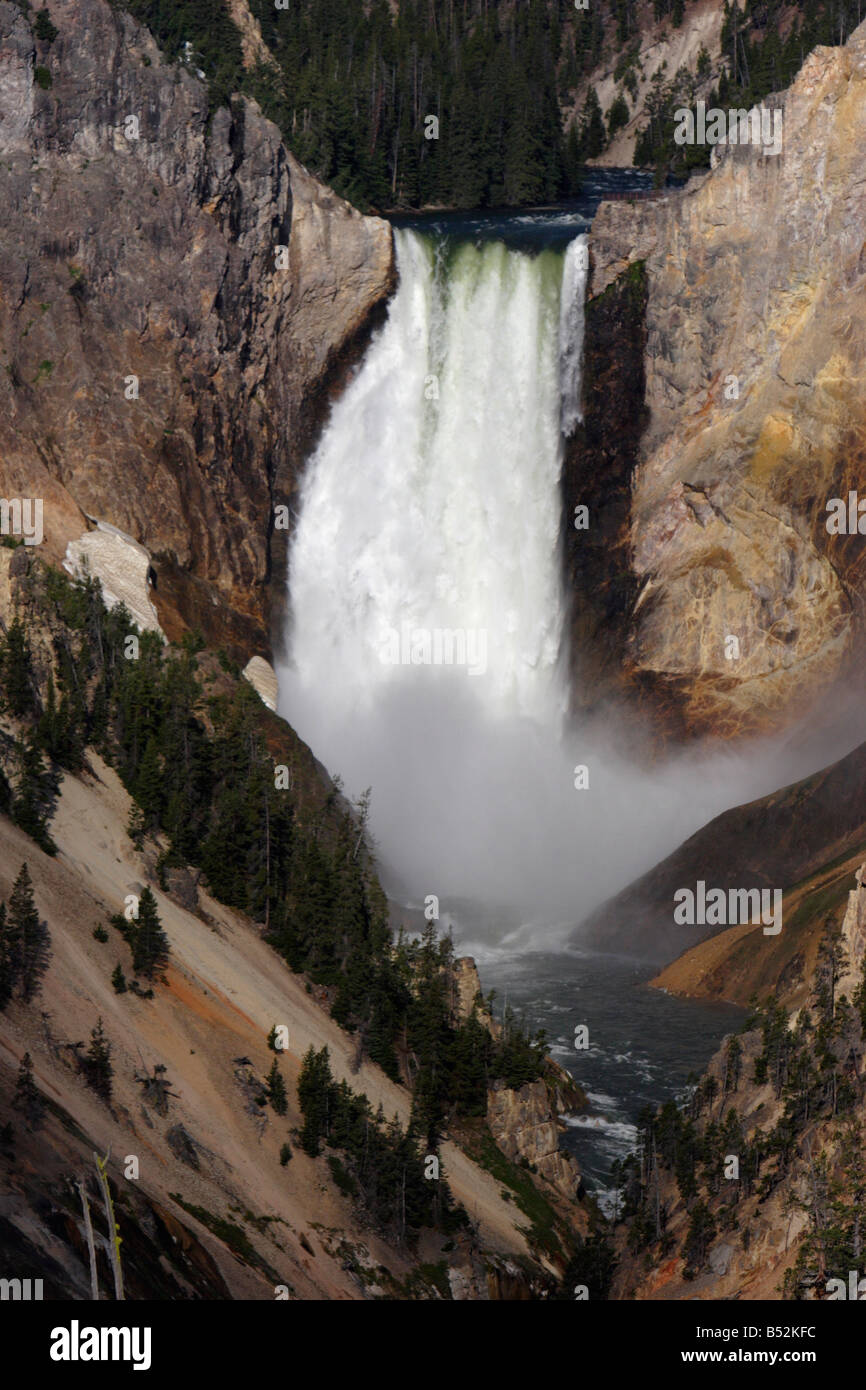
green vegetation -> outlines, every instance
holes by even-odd
[[[225,0],[112,0],[149,27],[167,57],[207,76],[210,111],[242,92],[255,97],[305,166],[362,209],[391,207],[525,205],[576,193],[584,160],[599,154],[630,116],[626,95],[637,97],[641,12],[632,0],[593,0],[586,10],[576,10],[572,0],[443,0],[402,0],[396,8],[386,0],[295,0],[281,9],[271,0],[249,0],[273,60],[245,70],[240,37]],[[722,41],[724,69],[707,105],[746,109],[788,85],[816,44],[842,44],[862,18],[862,0],[726,0]],[[686,70],[654,73],[647,102],[648,118],[637,142],[635,164],[681,175],[709,164],[709,147],[674,145],[675,110],[692,106],[711,69],[709,53],[699,54],[697,79]],[[576,119],[566,119],[590,72],[608,61],[620,86],[605,119],[591,88]],[[680,28],[695,0],[653,0],[653,19]],[[50,42],[56,32],[45,10],[38,11],[34,26],[37,37]],[[52,84],[48,68],[36,67],[36,81],[46,89]]]
[[[43,65],[37,65],[34,70],[34,78],[38,86],[43,90],[47,90],[52,87],[53,83],[52,77],[49,69]]]
[[[747,110],[789,86],[812,50],[819,45],[843,44],[864,17],[861,0],[725,0],[722,48],[725,65],[717,85],[705,98],[708,109]],[[674,141],[675,113],[680,108],[695,109],[696,81],[685,69],[669,77],[661,69],[653,77],[647,104],[649,120],[636,145],[634,160],[635,165],[655,165],[660,171],[686,175],[690,170],[709,166],[711,148],[707,145],[677,146]],[[698,81],[703,81],[709,73],[709,57],[703,52],[698,59]],[[671,0],[655,0],[657,13],[661,4],[670,7]]]
[[[169,60],[184,62],[193,73],[202,69],[208,76],[211,109],[227,103],[233,92],[239,88],[242,71],[242,56],[240,35],[230,17],[226,0],[123,0],[120,6],[149,28]]]
[[[86,1082],[106,1103],[110,1103],[114,1070],[111,1061],[111,1046],[105,1035],[101,1016],[91,1034],[91,1041],[85,1056],[79,1059],[79,1066]]]
[[[59,31],[53,23],[47,10],[42,7],[36,14],[33,26],[34,35],[39,40],[51,44],[56,37]]]
[[[558,1221],[555,1210],[535,1185],[527,1171],[506,1158],[496,1144],[485,1125],[474,1141],[470,1141],[469,1150],[473,1158],[514,1194],[517,1205],[530,1222],[530,1237],[533,1243],[550,1254],[561,1255],[562,1248],[557,1230]]]
[[[305,1056],[298,1082],[298,1098],[304,1121],[299,1140],[302,1149],[315,1158],[325,1146],[342,1154],[343,1159],[328,1154],[329,1169],[340,1190],[359,1201],[376,1227],[403,1242],[411,1243],[424,1226],[452,1232],[468,1220],[463,1210],[454,1206],[444,1177],[425,1177],[426,1142],[422,1142],[414,1122],[404,1133],[396,1117],[387,1123],[381,1108],[374,1114],[366,1096],[353,1093],[345,1081],[337,1083],[331,1074],[328,1048],[317,1052],[311,1047]]]
[[[0,1011],[4,1010],[15,996],[28,1003],[38,994],[44,974],[48,967],[50,948],[50,937],[47,926],[40,918],[35,903],[28,867],[25,862],[19,870],[8,905],[0,902]]]
[[[277,1286],[281,1281],[279,1276],[256,1251],[245,1231],[235,1223],[225,1218],[219,1217],[202,1207],[186,1201],[177,1193],[168,1193],[172,1200],[197,1220],[228,1246],[242,1261],[264,1273],[270,1282]]]
[[[28,1129],[32,1131],[38,1129],[43,1122],[45,1111],[45,1102],[34,1081],[31,1055],[28,1050],[24,1055],[20,1063],[12,1105],[21,1114]]]
[[[595,1232],[581,1241],[566,1270],[560,1290],[555,1296],[559,1301],[573,1301],[576,1297],[575,1289],[586,1288],[586,1296],[591,1302],[608,1299],[616,1265],[616,1255],[612,1242],[604,1232]]]
[[[80,771],[86,747],[94,747],[114,767],[135,802],[128,831],[140,848],[148,836],[161,835],[160,872],[191,863],[201,869],[214,896],[249,915],[292,969],[327,991],[333,1017],[358,1038],[359,1048],[396,1080],[407,1079],[397,1055],[407,1055],[417,1131],[432,1149],[451,1116],[484,1116],[488,1086],[498,1078],[515,1088],[544,1074],[544,1036],[531,1037],[509,1011],[495,1040],[477,1010],[459,1024],[453,1017],[454,959],[450,940],[439,941],[432,923],[418,942],[392,936],[385,900],[365,838],[370,794],[362,796],[354,814],[340,796],[339,784],[319,791],[319,802],[300,815],[296,791],[277,789],[274,768],[292,755],[274,753],[265,740],[260,699],[246,682],[220,675],[217,695],[199,670],[201,642],[193,637],[167,648],[157,633],[138,633],[122,605],[107,611],[96,580],[73,582],[56,570],[38,564],[29,587],[35,620],[47,623],[54,635],[54,668],[41,691],[22,619],[17,616],[0,647],[0,697],[4,710],[22,722],[22,733],[0,750],[0,805],[50,853],[53,849],[48,829],[61,770]],[[133,972],[147,980],[158,979],[168,959],[168,945],[151,888],[143,889],[134,922],[119,913],[111,919],[131,948]],[[150,995],[134,979],[128,989],[144,998]],[[3,763],[17,779],[14,794]]]
[[[133,966],[136,973],[151,979],[164,968],[169,956],[169,945],[158,915],[156,900],[150,888],[146,886],[141,893],[138,916],[132,934],[132,942]]]
[[[288,1107],[285,1084],[279,1071],[276,1057],[272,1064],[267,1080],[267,1099],[275,1113],[279,1115],[285,1115]]]
[[[361,207],[440,205],[469,206],[534,203],[577,191],[577,173],[566,157],[561,107],[601,51],[603,28],[597,5],[577,13],[571,0],[525,0],[518,7],[504,0],[470,0],[438,6],[422,0],[403,0],[395,14],[386,0],[361,5],[355,0],[297,0],[278,10],[271,0],[250,0],[275,63],[244,73],[238,36],[223,0],[126,0],[124,7],[149,26],[167,55],[207,72],[212,106],[227,100],[232,91],[248,91],[279,126],[294,153],[313,172]]]

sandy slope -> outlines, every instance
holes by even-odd
[[[51,831],[61,851],[53,861],[5,819],[0,817],[0,892],[7,897],[21,861],[28,860],[38,906],[53,935],[52,956],[41,999],[29,1008],[15,1003],[0,1020],[0,1052],[14,1065],[27,1046],[33,1054],[38,1085],[62,1102],[105,1150],[112,1149],[114,1175],[123,1182],[118,1156],[139,1154],[142,1186],[162,1202],[171,1191],[212,1212],[242,1222],[228,1207],[279,1218],[275,1238],[245,1227],[255,1247],[299,1297],[358,1297],[359,1283],[322,1245],[337,1245],[320,1228],[342,1232],[369,1251],[370,1262],[404,1276],[410,1264],[358,1224],[350,1205],[330,1183],[324,1159],[313,1161],[296,1148],[288,1167],[279,1166],[279,1149],[299,1122],[295,1086],[301,1059],[308,1046],[329,1046],[333,1072],[406,1123],[410,1097],[368,1062],[352,1074],[351,1043],[245,918],[202,895],[202,916],[194,915],[154,888],[173,954],[166,981],[152,1002],[114,993],[109,978],[117,960],[131,976],[129,949],[112,927],[108,944],[97,943],[91,932],[148,881],[146,866],[125,834],[130,800],[112,770],[94,756],[94,779],[66,777]],[[499,1185],[450,1143],[443,1148],[444,1169],[454,1193],[479,1225],[482,1245],[505,1255],[529,1253],[515,1222],[516,1210],[501,1199]],[[248,1057],[262,1077],[273,1059],[265,1039],[273,1022],[288,1025],[291,1045],[280,1066],[289,1091],[290,1113],[281,1119],[268,1109],[266,1124],[247,1113],[233,1058]],[[113,1048],[115,1119],[63,1060],[49,1047],[39,1011],[48,1011],[48,1032],[59,1042],[86,1040],[100,1014]],[[164,1064],[174,1092],[167,1118],[145,1109],[133,1073]],[[256,1273],[239,1281],[237,1266],[202,1228],[202,1242],[214,1253],[235,1296],[273,1297],[272,1285]],[[200,1173],[178,1160],[163,1140],[166,1129],[182,1122],[202,1151]],[[303,1232],[316,1253],[311,1257],[298,1243]]]
[[[648,25],[641,32],[639,56],[643,71],[638,70],[638,95],[635,101],[629,92],[626,96],[632,117],[627,126],[622,129],[599,158],[590,162],[599,166],[622,167],[632,165],[637,132],[647,124],[643,106],[651,90],[651,81],[656,72],[663,68],[665,81],[672,80],[680,68],[686,68],[695,76],[701,47],[707,48],[715,73],[719,66],[721,33],[724,17],[723,0],[701,0],[687,7],[685,23],[677,30],[668,20]],[[613,67],[608,60],[590,75],[587,85],[581,88],[576,109],[579,119],[587,87],[595,86],[605,118],[622,84],[615,80]],[[647,15],[651,17],[651,7],[647,7]]]

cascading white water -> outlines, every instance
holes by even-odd
[[[562,257],[548,252],[533,258],[498,244],[462,245],[448,255],[412,231],[395,233],[400,283],[385,328],[370,349],[362,371],[340,401],[308,472],[291,556],[292,654],[298,680],[346,696],[349,709],[378,700],[386,688],[407,679],[401,663],[414,633],[466,633],[474,674],[456,667],[447,674],[469,685],[488,711],[551,720],[565,704],[558,673],[564,614],[558,557],[560,445],[560,336],[573,343],[583,302],[561,314]],[[578,390],[572,353],[565,390]],[[415,643],[415,663],[424,664],[423,639]],[[391,661],[386,658],[389,633],[398,636]]]
[[[624,762],[608,727],[565,728],[564,615],[559,546],[562,441],[579,423],[586,264],[585,238],[532,257],[501,244],[435,243],[410,230],[395,234],[400,283],[385,323],[338,403],[306,471],[290,556],[290,628],[287,661],[279,672],[279,710],[354,795],[373,785],[372,826],[390,888],[416,904],[433,892],[446,904],[467,898],[494,906],[500,938],[507,918],[520,929],[512,944],[538,944],[538,922],[569,926],[719,811],[783,783],[776,751],[682,759],[647,770]],[[575,764],[589,766],[590,789],[575,789]]]
[[[566,439],[572,436],[578,423],[582,422],[581,397],[581,384],[585,315],[584,311],[588,265],[587,237],[581,236],[571,242],[565,251],[561,299],[559,344],[561,379],[561,433]]]

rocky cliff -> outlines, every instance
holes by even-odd
[[[311,178],[286,150],[277,131],[246,98],[212,111],[206,86],[187,67],[167,65],[147,31],[102,0],[51,0],[55,38],[37,38],[31,16],[13,3],[0,3],[0,148],[4,177],[0,228],[0,493],[44,499],[45,551],[57,559],[94,519],[110,523],[145,546],[153,558],[154,599],[168,635],[195,624],[241,659],[268,652],[272,586],[284,563],[286,530],[274,530],[274,506],[292,501],[301,462],[321,419],[329,383],[392,286],[391,230],[381,221],[365,218]]]
[[[621,674],[601,681],[592,665],[577,698],[587,704],[624,687],[674,729],[732,734],[793,719],[854,664],[862,650],[864,575],[862,537],[828,531],[828,504],[862,485],[865,416],[861,383],[866,335],[865,194],[858,161],[866,133],[866,26],[843,48],[814,50],[789,92],[766,103],[783,111],[783,153],[770,157],[754,146],[722,147],[714,169],[658,202],[602,204],[591,234],[590,330],[611,294],[621,302],[632,276],[646,277],[646,311],[623,343],[617,338],[617,316],[587,359],[590,414],[566,461],[565,486],[570,499],[586,488],[587,453],[602,430],[602,454],[617,456],[616,477],[631,493],[626,516],[598,496],[593,543],[608,559],[572,569],[576,638],[588,624],[607,633],[618,656]],[[619,373],[632,381],[630,418],[617,406],[600,423],[591,388],[618,353],[627,360],[643,341],[643,383],[631,367]],[[637,406],[647,409],[640,442],[628,437]]]
[[[845,911],[845,894],[810,894],[800,902],[800,969],[778,971],[763,982],[760,1005],[752,1009],[742,1032],[725,1040],[676,1118],[669,1106],[656,1117],[647,1149],[658,1158],[624,1184],[624,1225],[615,1233],[620,1259],[611,1297],[655,1300],[688,1299],[833,1299],[855,1297],[849,1290],[861,1275],[862,1159],[866,1110],[862,1080],[866,1015],[864,1004],[862,880],[866,866],[859,865]]]
[[[586,1100],[564,1073],[566,1083],[557,1096],[557,1088],[544,1080],[526,1083],[517,1090],[506,1087],[503,1083],[495,1083],[488,1095],[488,1122],[493,1139],[508,1159],[519,1162],[523,1161],[568,1199],[573,1200],[583,1195],[582,1180],[574,1158],[560,1148],[559,1137],[563,1127],[558,1117],[559,1110],[584,1108]]]
[[[587,1109],[587,1097],[565,1069],[548,1056],[544,1078],[526,1083],[518,1088],[510,1087],[503,1081],[496,1081],[487,1092],[487,1124],[495,1144],[508,1159],[528,1167],[553,1187],[558,1195],[571,1204],[583,1197],[584,1191],[580,1171],[574,1157],[560,1147],[560,1135],[566,1129],[559,1116]],[[477,968],[473,957],[458,957],[453,964],[454,995],[453,1014],[455,1022],[465,1022],[474,1014],[495,1040],[501,1037],[502,1027],[484,1005]],[[569,1205],[568,1216],[575,1228],[585,1234],[587,1227],[586,1212]]]

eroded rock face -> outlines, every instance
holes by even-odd
[[[524,1159],[535,1166],[540,1174],[565,1196],[572,1200],[577,1197],[581,1179],[574,1158],[559,1149],[559,1126],[546,1083],[541,1080],[524,1084],[519,1090],[510,1089],[498,1081],[488,1093],[488,1123],[495,1142],[506,1156],[513,1161]]]
[[[468,1021],[474,1013],[482,1025],[494,1039],[501,1035],[501,1025],[495,1021],[484,1002],[480,978],[474,958],[469,956],[457,957],[453,962],[452,973],[454,988],[452,1018],[454,1025],[458,1026]]]
[[[245,660],[257,650],[268,655],[269,582],[280,567],[286,532],[271,537],[274,504],[292,500],[300,463],[323,409],[322,386],[392,286],[391,230],[380,220],[364,218],[305,174],[255,104],[242,99],[209,114],[207,87],[184,68],[166,65],[148,32],[101,0],[54,0],[48,8],[59,35],[50,43],[38,40],[18,6],[0,2],[0,148],[4,177],[0,226],[0,490],[5,497],[43,497],[46,553],[58,561],[89,519],[107,521],[146,546],[154,558],[159,619],[170,637],[184,624],[196,625]]]
[[[842,49],[816,49],[788,93],[766,103],[784,110],[783,152],[775,158],[750,145],[724,149],[711,172],[660,202],[603,204],[593,225],[591,295],[598,296],[638,262],[646,263],[645,429],[633,458],[629,521],[617,524],[608,577],[628,599],[618,646],[628,679],[689,729],[731,733],[776,725],[814,702],[862,649],[866,538],[827,533],[827,502],[865,486],[866,408],[861,382],[866,348],[866,191],[861,172],[866,132],[866,25]]]
[[[847,907],[841,930],[841,942],[845,955],[845,966],[837,986],[838,995],[847,994],[851,999],[862,981],[864,958],[866,954],[866,864],[862,864],[855,873],[856,887],[849,894]]]

